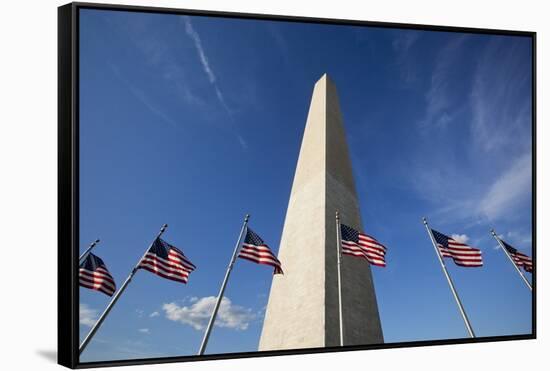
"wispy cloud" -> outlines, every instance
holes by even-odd
[[[237,111],[230,106],[222,89],[219,84],[218,79],[199,33],[193,26],[190,17],[182,16],[178,21],[185,33],[191,41],[190,46],[185,43],[177,44],[170,43],[171,38],[168,32],[174,33],[172,28],[161,27],[153,21],[149,22],[112,22],[111,26],[116,30],[122,32],[141,55],[139,68],[145,67],[147,75],[154,75],[158,83],[163,85],[163,91],[157,90],[161,96],[154,96],[147,86],[137,85],[131,75],[117,66],[107,58],[117,78],[121,79],[135,98],[154,115],[160,118],[163,122],[175,127],[179,126],[184,122],[180,122],[174,117],[181,117],[182,109],[197,109],[204,114],[205,119],[212,117],[212,107],[215,103],[211,104],[209,94],[205,92],[203,84],[190,73],[188,63],[190,52],[195,49],[200,66],[206,76],[207,84],[212,88],[215,99],[219,104],[222,112],[228,115],[228,128],[234,131],[235,142],[239,144],[244,151],[249,147],[243,135],[239,133],[234,117]],[[163,94],[170,95],[170,100],[175,97],[185,104],[178,107],[164,105],[167,98]]]
[[[408,30],[405,32],[399,30],[392,42],[392,48],[395,54],[395,60],[401,76],[401,78],[407,85],[417,81],[418,77],[418,71],[417,66],[414,62],[414,58],[411,52],[414,46],[420,38],[422,31],[416,31]]]
[[[418,32],[410,31],[404,32],[400,31],[398,35],[392,42],[392,46],[395,51],[402,53],[407,53],[411,47],[415,44],[421,34]]]
[[[165,312],[166,318],[173,321],[192,326],[196,330],[201,330],[205,328],[213,310],[216,302],[216,297],[212,296],[198,299],[190,306],[181,306],[174,302],[164,304],[162,308]],[[239,330],[246,330],[250,322],[256,318],[256,314],[251,309],[233,304],[229,298],[223,296],[216,320],[215,325],[221,327]]]
[[[526,232],[522,232],[517,230],[512,230],[502,234],[498,234],[497,237],[502,240],[504,240],[508,243],[510,243],[520,250],[524,250],[525,251],[531,249],[532,239],[532,235],[530,231]],[[494,247],[495,251],[501,248],[498,242]]]
[[[143,334],[150,334],[150,329],[148,328],[142,328],[138,329],[138,333],[139,332]]]
[[[155,27],[153,33],[151,29],[154,23],[132,21],[129,19],[125,22],[113,22],[110,18],[106,18],[114,32],[118,31],[131,42],[127,43],[139,53],[139,61],[136,65],[145,70],[138,73],[144,73],[148,76],[155,76],[157,81],[166,93],[185,104],[180,107],[200,107],[205,105],[204,100],[193,89],[192,81],[186,73],[184,59],[180,57],[187,51],[180,47],[174,47],[164,35],[167,31],[163,28]],[[134,78],[132,74],[133,69],[120,69],[108,54],[105,59],[113,70],[117,78],[123,81],[130,91],[147,109],[167,123],[174,126],[178,123],[172,118],[180,113],[171,111],[165,104],[166,99],[152,94],[148,86],[137,84],[142,80]]]
[[[205,54],[199,34],[195,31],[190,20],[189,16],[183,16],[184,21],[185,23],[185,27],[186,33],[190,36],[194,43],[195,47],[197,51],[202,65],[204,70],[208,77],[209,81],[213,84],[216,82],[216,78],[210,66],[208,59]]]
[[[231,119],[233,119],[233,114],[229,107],[228,106],[224,97],[224,96],[221,91],[217,84],[214,84],[214,89],[217,97],[220,103],[228,114]]]
[[[182,16],[182,19],[185,25],[186,34],[191,38],[195,47],[201,66],[214,90],[216,97],[220,104],[226,112],[230,120],[233,121],[233,111],[229,106],[223,93],[218,83],[216,75],[213,70],[202,43],[199,33],[194,28],[192,24],[190,16]],[[243,137],[239,134],[237,134],[238,141],[242,148],[246,150],[249,147]]]
[[[419,165],[411,170],[412,179],[410,181],[416,191],[429,202],[438,206],[430,210],[430,214],[444,222],[461,221],[469,220],[472,225],[484,221],[496,221],[516,216],[511,210],[516,210],[531,198],[532,178],[532,170],[531,153],[526,153],[516,159],[506,168],[495,177],[488,176],[472,177],[468,170],[475,174],[477,170],[472,168],[462,169],[431,168],[427,166]]]
[[[489,220],[493,220],[497,219],[514,208],[520,202],[531,195],[532,179],[532,167],[531,154],[527,153],[520,157],[503,173],[491,185],[488,191],[479,204],[479,211],[485,215]]]
[[[479,212],[490,220],[495,220],[504,216],[531,196],[532,181],[531,110],[531,77],[528,53],[529,44],[510,38],[494,38],[487,46],[479,61],[474,78],[470,101],[472,115],[471,128],[472,146],[480,151],[480,158],[486,158],[502,170],[490,182],[478,205]]]
[[[288,43],[284,37],[282,32],[275,22],[267,22],[267,28],[268,32],[271,36],[275,42],[275,44],[279,50],[283,61],[287,66],[290,65],[290,52]]]
[[[247,148],[248,150],[248,144],[243,137],[239,134],[238,133],[237,137],[242,148],[246,150]]]
[[[528,200],[531,195],[532,181],[532,172],[531,153],[526,153],[516,159],[506,168],[495,177],[488,176],[472,177],[467,171],[475,172],[479,170],[471,168],[461,169],[450,169],[432,168],[420,165],[411,171],[413,179],[409,179],[416,191],[427,200],[438,206],[430,211],[431,215],[444,220],[455,221],[469,220],[473,225],[483,220],[495,221],[515,216],[510,210],[515,210]]]
[[[426,102],[426,109],[425,116],[420,122],[422,126],[432,127],[446,127],[453,118],[454,114],[457,110],[456,102],[452,99],[449,85],[451,80],[450,75],[457,61],[462,47],[467,39],[467,36],[463,35],[452,39],[441,49],[436,58],[436,63],[431,78],[429,89],[425,96]]]
[[[531,75],[529,69],[525,69],[526,46],[499,39],[492,41],[481,56],[474,79],[472,92],[470,97],[473,116],[471,122],[472,137],[477,146],[488,152],[510,145],[521,150],[530,145],[531,102],[530,97],[530,83]]]
[[[189,16],[181,16],[184,22],[187,35],[191,38],[193,42],[203,69],[209,81],[212,85],[215,91],[216,96],[220,103],[226,111],[231,118],[232,116],[232,112],[229,108],[226,102],[225,98],[218,85],[216,77],[210,65],[209,59],[208,59],[204,50],[200,36],[198,33],[193,27],[191,20]]]
[[[433,207],[428,212],[449,223],[459,221],[474,225],[482,222],[509,219],[518,214],[509,211],[523,208],[528,205],[532,184],[530,98],[530,87],[526,80],[528,65],[525,50],[511,42],[492,42],[485,44],[478,43],[475,47],[486,46],[481,51],[468,44],[468,36],[454,38],[448,42],[438,54],[439,58],[431,75],[427,94],[425,115],[421,122],[430,136],[421,138],[429,147],[419,145],[406,170],[409,181],[420,196],[428,200]],[[456,69],[465,67],[457,64],[457,60],[464,60],[464,55],[470,55],[474,49],[481,55],[473,66],[471,78],[461,80],[462,91],[458,92],[453,87],[460,75],[456,73]]]
[[[494,250],[497,250],[501,248],[500,244],[497,242],[493,247]],[[504,236],[500,234],[501,235],[497,235],[498,238],[500,239],[504,239]]]
[[[171,126],[176,127],[177,123],[169,116],[165,113],[165,110],[161,109],[149,95],[132,83],[122,75],[119,68],[115,65],[111,63],[110,65],[112,70],[115,75],[128,89],[134,97],[138,100],[152,113],[158,117],[164,122]]]
[[[83,325],[90,327],[94,325],[97,321],[98,317],[98,311],[92,308],[91,307],[84,303],[80,303],[79,308],[79,314],[80,324]]]
[[[159,316],[161,314],[157,311],[152,312],[149,316],[151,318]]]
[[[532,236],[530,232],[530,230],[528,233],[524,233],[519,231],[508,231],[506,234],[506,238],[511,240],[515,242],[515,243],[526,244],[531,244],[532,242]]]

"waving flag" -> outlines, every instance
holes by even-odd
[[[431,229],[433,235],[440,253],[443,258],[451,257],[457,265],[465,267],[479,267],[483,266],[481,250],[469,246],[463,243],[461,243],[435,230]]]
[[[371,236],[361,233],[354,229],[344,224],[340,224],[341,234],[342,253],[345,254],[365,258],[370,264],[382,267],[386,267],[385,257],[386,251],[386,247],[381,244]]]
[[[528,256],[520,252],[516,249],[507,243],[505,241],[501,240],[505,248],[514,261],[518,268],[523,268],[527,272],[532,273],[533,268],[533,264],[532,259]]]
[[[182,251],[166,242],[159,237],[154,242],[140,263],[138,267],[149,271],[161,277],[172,280],[184,283],[187,283],[189,275],[196,268],[183,253]]]
[[[79,285],[90,289],[102,292],[109,296],[113,295],[116,289],[116,286],[113,278],[107,268],[102,259],[90,252],[82,262],[79,267]]]
[[[283,274],[281,263],[261,238],[249,228],[247,228],[247,232],[241,249],[238,255],[238,257],[249,260],[256,263],[261,264],[269,265],[274,267],[274,274]]]

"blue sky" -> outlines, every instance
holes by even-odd
[[[163,238],[183,250],[198,267],[185,286],[140,270],[80,359],[86,361],[189,355],[196,354],[212,306],[245,214],[252,214],[250,226],[277,252],[313,84],[326,72],[337,84],[365,230],[388,247],[387,268],[372,268],[385,341],[394,342],[467,337],[467,333],[420,218],[426,215],[432,227],[449,235],[455,234],[483,251],[485,266],[476,270],[447,265],[478,337],[531,333],[531,295],[489,233],[491,227],[520,250],[531,255],[531,153],[531,46],[529,38],[519,37],[246,20],[90,10],[80,10],[80,242],[82,251],[96,238],[103,240],[94,251],[104,260],[119,286],[165,222],[170,225]],[[206,353],[256,351],[272,276],[272,269],[239,259],[232,274],[217,325],[214,329]],[[81,339],[110,299],[102,293],[80,288]]]

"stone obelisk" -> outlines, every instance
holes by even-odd
[[[274,275],[258,350],[276,350],[336,346],[340,345],[338,302],[336,235],[335,211],[339,210],[341,222],[359,230],[363,230],[350,159],[335,85],[325,73],[315,85],[313,92],[285,220],[278,256],[283,265],[284,275]],[[383,343],[383,338],[376,297],[369,264],[366,260],[344,255],[342,263],[342,289],[344,345],[360,345]]]

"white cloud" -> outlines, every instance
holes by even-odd
[[[442,128],[447,126],[453,120],[456,109],[455,105],[451,96],[453,89],[449,85],[451,80],[449,77],[455,70],[456,61],[458,60],[457,56],[461,53],[462,47],[468,36],[459,36],[450,40],[438,54],[435,67],[431,77],[430,87],[426,95],[426,111],[425,116],[421,123],[424,126],[434,126]]]
[[[241,146],[244,150],[248,149],[248,145],[244,138],[240,135],[237,135],[238,140]]]
[[[149,316],[149,317],[153,318],[151,317],[156,317],[160,315],[161,314],[157,311],[152,312]]]
[[[150,332],[149,328],[141,328],[137,330],[140,331],[138,332],[145,334],[150,334]]]
[[[528,72],[525,63],[525,43],[487,43],[469,63],[476,63],[472,79],[463,79],[457,84],[457,68],[465,68],[457,62],[467,60],[459,55],[472,55],[471,44],[467,38],[457,37],[448,42],[438,53],[426,96],[425,112],[418,118],[419,125],[428,125],[420,132],[421,140],[409,157],[400,160],[406,185],[427,201],[422,212],[441,223],[460,223],[465,226],[481,224],[502,225],[493,222],[519,218],[529,212],[532,180],[531,165],[531,108]]]
[[[452,234],[451,237],[456,241],[462,243],[467,244],[469,237],[465,234]]]
[[[281,56],[285,64],[289,66],[290,60],[290,54],[289,46],[283,35],[282,30],[279,28],[278,23],[272,22],[267,23],[267,28],[268,32],[272,37],[275,42],[275,44],[278,48]]]
[[[88,306],[87,304],[81,303],[79,306],[79,312],[80,324],[83,325],[90,327],[94,325],[96,322],[98,318],[98,311]]]
[[[501,248],[500,244],[497,242],[493,247],[494,250],[497,250]],[[504,236],[501,234],[497,234],[497,236],[500,240],[504,239]]]
[[[119,68],[115,64],[110,64],[111,68],[116,77],[123,83],[124,83],[136,99],[140,101],[151,113],[157,116],[165,122],[175,127],[177,126],[177,123],[170,117],[165,113],[163,109],[158,106],[145,92],[136,86],[122,75]]]
[[[188,36],[192,39],[202,67],[208,79],[214,90],[216,96],[220,104],[226,112],[230,120],[233,121],[233,111],[227,103],[224,95],[218,84],[216,76],[211,66],[208,58],[206,55],[199,33],[194,28],[189,16],[182,16],[182,19],[185,25],[185,30]],[[243,150],[247,150],[248,146],[246,142],[241,135],[237,134],[237,139]]]
[[[530,195],[532,182],[531,154],[529,153],[517,159],[490,187],[484,198],[480,201],[479,211],[492,221],[513,209],[519,201],[523,200],[526,196]]]
[[[230,117],[232,117],[232,113],[227,104],[223,95],[216,83],[214,86],[214,87],[216,95],[220,103],[226,111]]]
[[[213,87],[217,98],[220,103],[226,111],[230,117],[232,117],[232,113],[227,104],[225,98],[220,89],[217,83],[215,74],[210,66],[210,64],[203,47],[202,42],[198,33],[192,26],[191,19],[187,16],[183,16],[182,18],[185,24],[185,28],[187,35],[191,38],[193,42],[198,55],[199,59],[204,71],[207,76],[209,81]]]
[[[489,44],[480,57],[473,83],[473,88],[470,96],[472,113],[471,127],[472,137],[476,145],[486,152],[494,151],[504,148],[520,149],[522,151],[530,146],[531,136],[530,126],[531,122],[530,75],[523,66],[524,60],[520,57],[526,53],[527,43],[511,43],[504,45],[504,40],[494,39]],[[495,59],[503,62],[495,64]]]
[[[512,244],[516,248],[520,250],[530,249],[532,242],[532,237],[531,232],[523,232],[515,230],[513,231],[509,231],[504,234],[499,234],[496,236],[500,239]],[[502,248],[498,244],[493,248],[496,250]]]
[[[187,15],[183,17],[185,23],[185,27],[186,33],[190,36],[193,41],[203,68],[209,79],[210,83],[215,84],[216,78],[210,66],[208,59],[205,54],[199,34],[195,31],[193,27],[190,19]]]
[[[414,53],[409,52],[417,42],[420,37],[422,31],[416,31],[410,30],[406,32],[398,32],[392,42],[392,47],[395,53],[395,60],[402,79],[407,85],[417,81],[418,69],[415,63]]]
[[[174,302],[164,304],[163,309],[167,318],[173,321],[192,326],[196,330],[201,330],[205,328],[207,324],[215,305],[216,297],[212,296],[201,298],[197,300],[190,306],[180,306]],[[250,321],[254,320],[256,316],[251,309],[233,304],[229,298],[223,296],[216,320],[215,325],[219,327],[229,328],[239,330],[247,330]]]
[[[397,37],[392,41],[392,46],[395,52],[402,52],[406,53],[415,43],[418,39],[420,35],[420,32],[410,31],[405,32],[399,32]]]
[[[507,234],[507,238],[522,244],[531,244],[532,242],[532,235],[530,231],[525,233],[522,233],[518,231],[509,231]]]

